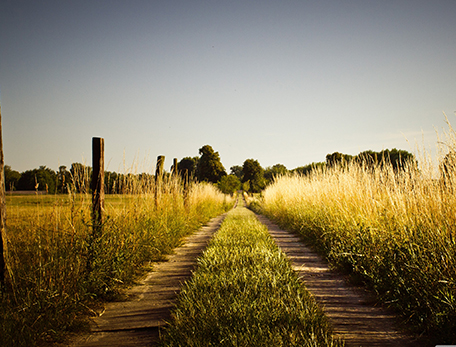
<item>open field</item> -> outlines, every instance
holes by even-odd
[[[95,237],[92,232],[91,210],[91,196],[87,194],[7,196],[8,256],[9,290],[1,291],[0,346],[31,346],[47,341],[61,341],[68,332],[80,329],[87,325],[82,315],[95,312],[103,301],[117,298],[122,285],[132,284],[139,275],[179,244],[181,238],[197,229],[205,222],[229,208],[233,202],[208,184],[193,184],[185,199],[179,182],[168,181],[158,193],[158,205],[153,191],[140,190],[128,195],[106,195],[104,224],[101,236]]]
[[[451,157],[447,157],[445,174],[438,179],[431,179],[422,168],[418,169],[415,165],[409,165],[405,170],[395,171],[385,163],[374,168],[358,163],[337,166],[326,170],[317,170],[306,176],[285,176],[278,179],[264,191],[260,203],[262,212],[287,228],[298,232],[331,261],[334,266],[351,274],[353,280],[365,283],[377,293],[380,300],[397,310],[408,327],[413,327],[415,332],[428,334],[440,343],[455,343],[456,337],[456,198],[454,191],[456,184],[454,172],[455,162],[451,162]]]

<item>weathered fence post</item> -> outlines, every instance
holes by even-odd
[[[155,174],[155,204],[157,208],[158,206],[159,193],[161,189],[161,185],[164,171],[164,168],[165,156],[161,155],[157,157],[157,160]]]
[[[184,207],[187,212],[188,212],[189,208],[189,185],[190,177],[189,179],[188,169],[185,169],[183,180],[183,191]]]
[[[171,172],[172,184],[173,204],[173,210],[177,210],[178,204],[179,183],[178,176],[178,162],[177,158],[173,158],[173,164]]]
[[[177,158],[174,158],[173,161],[173,168],[172,172],[173,176],[177,177],[178,173],[178,162]]]
[[[155,175],[155,179],[156,185],[160,180],[161,182],[162,178],[164,171],[164,166],[165,156],[161,155],[157,157],[157,161]]]
[[[1,108],[0,111],[0,284],[2,285],[5,283],[6,267],[5,255],[6,251],[6,214],[6,205],[5,188],[4,165],[4,161],[2,141],[1,113]]]
[[[95,238],[98,236],[101,231],[103,221],[104,201],[104,139],[95,137],[92,140],[92,182],[91,186],[92,190],[92,204],[93,234]]]

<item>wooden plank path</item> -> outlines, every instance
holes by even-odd
[[[183,245],[175,249],[173,254],[167,257],[167,261],[156,264],[153,269],[141,283],[127,291],[127,301],[108,303],[103,314],[94,318],[91,324],[91,334],[76,338],[70,346],[87,347],[114,346],[150,346],[158,341],[160,328],[166,326],[171,317],[170,313],[182,284],[189,278],[196,265],[197,258],[206,247],[208,242],[219,227],[226,214],[223,214],[213,219],[198,231],[183,240]]]
[[[224,214],[213,219],[196,233],[183,240],[183,245],[175,249],[175,253],[169,256],[167,261],[156,264],[153,269],[141,283],[127,291],[127,301],[108,303],[104,313],[91,321],[92,332],[74,340],[71,346],[78,347],[122,346],[152,346],[158,343],[160,328],[165,327],[171,318],[170,314],[183,282],[189,278],[196,265],[197,258],[202,252],[213,235],[218,229],[226,214]],[[424,343],[404,335],[395,329],[395,316],[380,307],[374,306],[372,298],[364,292],[350,286],[341,275],[329,270],[328,264],[317,254],[305,245],[298,236],[281,229],[264,216],[257,215],[258,220],[267,226],[271,235],[290,260],[294,269],[307,288],[321,305],[332,324],[336,335],[344,339],[347,347],[354,346],[367,346],[371,347],[382,346],[424,346]]]
[[[424,346],[424,343],[402,334],[395,328],[395,316],[386,310],[373,304],[372,297],[366,293],[349,285],[343,276],[329,269],[328,265],[320,256],[305,245],[298,236],[283,230],[264,216],[257,215],[258,220],[267,226],[273,239],[291,261],[293,268],[317,301],[323,308],[333,327],[335,334],[343,338],[347,346],[391,347],[396,346]]]

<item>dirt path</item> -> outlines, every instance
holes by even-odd
[[[156,264],[154,268],[142,282],[128,291],[126,301],[108,303],[103,314],[93,319],[91,326],[92,334],[81,336],[74,341],[71,346],[97,347],[102,346],[147,346],[152,345],[159,339],[159,331],[170,319],[170,311],[183,282],[189,278],[196,264],[197,257],[202,253],[211,237],[219,227],[226,214],[223,214],[211,220],[206,226],[202,227],[199,231],[183,240],[183,245],[175,249],[175,253],[169,256],[167,261]]]
[[[403,335],[395,329],[395,316],[380,307],[374,306],[372,298],[366,293],[349,285],[342,275],[329,270],[328,264],[316,253],[302,243],[299,237],[281,229],[264,216],[257,215],[258,220],[267,226],[272,236],[278,245],[286,254],[291,261],[294,269],[302,279],[307,288],[321,305],[332,324],[336,334],[344,338],[347,346],[380,346],[384,347],[391,346],[423,346],[424,344]]]

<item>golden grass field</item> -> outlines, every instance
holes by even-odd
[[[115,299],[122,285],[131,285],[135,279],[178,245],[182,237],[196,230],[211,218],[227,210],[233,203],[232,199],[220,193],[214,186],[207,184],[192,184],[186,193],[180,181],[172,178],[162,183],[156,193],[154,184],[138,184],[134,181],[128,195],[106,195],[102,234],[96,235],[92,230],[91,207],[91,195],[71,193],[66,195],[43,195],[7,196],[7,243],[8,290],[1,291],[0,346],[31,346],[45,342],[63,341],[68,332],[81,329],[86,325],[85,315],[93,313],[102,301]]]
[[[335,266],[351,274],[354,279],[365,283],[374,290],[382,301],[397,310],[404,320],[414,327],[418,333],[428,333],[447,342],[455,342],[456,338],[456,165],[456,140],[455,132],[451,128],[444,141],[447,155],[441,155],[438,165],[429,159],[421,158],[417,165],[410,163],[405,170],[396,171],[387,163],[373,167],[362,162],[353,162],[326,169],[317,169],[307,176],[291,175],[280,177],[262,193],[261,205],[263,213],[290,229],[297,231],[309,242],[314,244]]]

